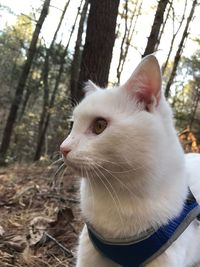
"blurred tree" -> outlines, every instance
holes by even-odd
[[[17,115],[18,110],[21,103],[22,98],[24,89],[32,63],[34,55],[36,51],[36,48],[37,42],[41,28],[46,17],[47,16],[50,3],[50,0],[45,0],[40,16],[35,28],[30,45],[27,56],[27,60],[25,62],[17,85],[15,94],[9,113],[6,123],[6,125],[3,134],[2,141],[0,149],[0,162],[4,162],[7,151],[9,147],[11,137],[15,121],[16,121]]]
[[[179,22],[178,23],[175,21],[176,17],[176,15],[173,5],[173,1],[170,5],[170,9],[172,10],[173,29],[173,32],[170,46],[169,51],[167,55],[167,58],[163,66],[162,67],[162,73],[164,74],[168,64],[173,48],[175,40],[182,26],[185,19],[185,14],[187,6],[187,2],[189,1],[185,0],[185,2],[182,16]],[[175,31],[175,27],[177,27],[176,29]],[[178,26],[175,26],[176,25]]]
[[[102,87],[106,86],[108,82],[108,78],[113,48],[115,40],[115,33],[116,23],[118,12],[119,0],[100,0],[90,0],[90,9],[88,18],[86,35],[86,39],[83,51],[81,63],[80,72],[78,83],[78,88],[76,98],[78,102],[83,96],[83,92],[82,88],[85,82],[90,79]]]
[[[45,77],[44,83],[46,84],[46,90],[44,98],[45,98],[43,109],[42,113],[40,118],[38,135],[35,154],[34,155],[34,161],[35,161],[39,160],[41,155],[44,143],[45,137],[49,124],[52,111],[54,107],[54,105],[56,97],[62,77],[62,75],[65,69],[66,59],[69,60],[68,53],[69,46],[75,29],[81,7],[83,0],[82,0],[79,7],[70,33],[68,41],[64,49],[61,49],[60,45],[60,50],[56,52],[61,55],[60,56],[58,71],[58,72],[55,78],[55,81],[49,101],[45,99],[50,97],[49,96],[49,89],[47,92],[48,86],[47,88],[48,82],[48,70],[46,65],[45,69],[44,73]],[[60,27],[61,23],[59,21],[58,27]],[[56,33],[57,35],[58,29],[57,28],[55,35]],[[66,12],[65,8],[63,12],[63,13]],[[54,34],[53,42],[55,38],[56,39]],[[61,18],[61,20],[63,16],[62,14]]]
[[[86,21],[87,16],[87,12],[89,4],[89,0],[85,0],[85,2],[82,10],[81,13],[78,30],[76,41],[75,45],[73,58],[71,68],[70,90],[71,92],[72,105],[74,105],[73,100],[76,100],[77,90],[77,86],[80,69],[81,56],[82,52],[82,38],[84,30],[84,25]]]
[[[119,60],[117,68],[117,80],[116,84],[120,84],[120,80],[129,49],[130,46],[135,32],[138,19],[141,13],[142,6],[143,0],[140,1],[136,0],[137,1],[134,0],[130,1],[126,1],[121,16],[124,21],[125,28],[121,43],[120,50]],[[130,7],[128,6],[131,5]]]
[[[168,81],[165,90],[165,94],[166,98],[168,98],[170,94],[170,89],[174,79],[175,78],[178,65],[179,62],[181,57],[185,42],[188,37],[189,31],[189,27],[194,15],[195,9],[198,3],[198,0],[194,0],[192,4],[190,12],[188,17],[187,20],[184,31],[183,32],[182,37],[179,44],[175,57],[173,64],[172,70]]]
[[[157,51],[162,37],[165,31],[167,23],[170,18],[170,14],[173,7],[172,4],[173,6],[173,1],[170,1],[167,9],[167,13],[165,10],[165,12],[162,25],[161,26],[160,31],[159,33],[157,42],[155,46],[154,50]]]
[[[64,59],[64,64],[62,74],[59,81],[59,87],[56,86],[56,91],[55,88],[55,84],[58,77],[58,72],[60,67],[61,59],[63,56],[65,47],[59,43],[55,43],[51,51],[51,55],[49,58],[49,73],[48,77],[49,95],[49,99],[47,111],[45,113],[43,126],[41,132],[38,130],[43,108],[43,98],[44,96],[43,83],[41,79],[44,68],[44,62],[46,54],[46,48],[43,43],[39,45],[34,60],[27,82],[26,89],[23,100],[26,101],[27,94],[29,93],[28,102],[21,118],[17,120],[12,137],[12,141],[10,144],[8,156],[8,161],[19,160],[32,161],[35,155],[39,140],[39,133],[44,133],[44,137],[41,149],[40,159],[49,159],[57,150],[58,143],[62,141],[67,131],[67,120],[69,112],[69,102],[66,96],[66,85],[69,81],[69,74],[71,61],[67,54]],[[19,111],[22,112],[23,104]]]
[[[55,101],[59,87],[59,86],[61,82],[63,71],[64,73],[66,63],[69,64],[69,58],[67,58],[67,53],[69,45],[71,38],[70,38],[67,44],[64,48],[59,46],[60,53],[60,57],[59,62],[58,71],[55,76],[55,80],[53,85],[52,88],[51,96],[50,96],[47,108],[44,114],[42,111],[42,117],[40,117],[40,123],[42,119],[42,124],[40,129],[38,133],[38,137],[36,143],[36,150],[34,156],[34,161],[35,161],[39,160],[42,152],[46,133],[49,125],[51,115],[54,108]]]
[[[186,128],[195,133],[195,134],[200,144],[200,85],[200,50],[197,50],[191,58],[183,58],[177,71],[179,77],[183,76],[189,77],[189,80],[184,83],[182,90],[178,91],[176,95],[174,96],[174,100],[173,104],[175,111],[175,115],[179,129],[182,130]],[[196,41],[200,44],[200,40]],[[187,71],[187,76],[185,74]]]
[[[161,35],[159,35],[161,27],[163,23],[163,19],[167,4],[169,3],[169,0],[159,0],[155,16],[154,20],[148,40],[143,56],[144,57],[147,55],[152,53],[155,52],[155,49],[158,42],[160,42],[159,37],[160,36],[161,38]]]
[[[38,160],[40,158],[43,145],[46,131],[48,126],[47,117],[49,117],[48,112],[49,114],[49,109],[53,108],[54,101],[52,100],[52,96],[54,100],[56,95],[57,89],[52,93],[51,100],[50,99],[50,95],[49,76],[50,72],[49,68],[49,64],[50,58],[52,55],[52,53],[56,53],[54,44],[55,44],[57,36],[61,26],[67,10],[70,2],[70,0],[68,0],[65,5],[58,24],[56,30],[54,34],[51,42],[49,48],[46,49],[46,51],[43,68],[41,78],[41,84],[43,88],[43,100],[42,111],[40,117],[38,131],[38,137],[36,150],[34,158],[34,160]],[[59,45],[58,49],[62,48]]]
[[[47,44],[47,38],[38,38],[37,47],[25,84],[19,99],[19,103],[12,133],[12,137],[6,159],[9,163],[16,160],[50,159],[58,149],[58,145],[68,132],[67,118],[71,115],[71,96],[73,100],[79,101],[83,95],[82,88],[84,82],[91,79],[102,87],[106,86],[113,46],[115,39],[118,39],[115,46],[114,67],[117,72],[117,78],[116,83],[120,82],[121,74],[127,61],[129,49],[139,51],[143,45],[141,41],[145,28],[141,32],[141,23],[146,19],[147,13],[153,18],[155,11],[147,1],[141,0],[135,0],[121,1],[119,15],[117,10],[119,1],[105,0],[101,1],[93,0],[80,0],[77,4],[77,11],[73,8],[75,20],[71,22],[71,31],[69,27],[69,19],[66,23],[67,27],[62,34],[62,27],[71,9],[67,6],[72,4],[72,0],[65,0],[65,6],[61,12],[61,17],[51,42]],[[0,32],[0,81],[1,85],[0,96],[0,120],[4,123],[0,124],[0,139],[3,134],[4,124],[9,122],[5,120],[10,110],[10,104],[16,97],[14,88],[18,85],[32,38],[34,21],[35,14],[18,16],[15,24],[4,29]],[[170,98],[175,111],[177,129],[182,130],[189,126],[200,140],[199,81],[199,54],[195,53],[193,58],[181,60],[174,78]],[[171,46],[169,37],[169,58],[175,50],[175,41],[181,38],[179,30],[183,32],[189,14],[194,1],[184,0],[170,1],[155,1],[158,12],[158,5],[162,3],[162,7],[163,23],[159,26],[161,21],[159,16],[157,24],[160,28],[158,32],[157,42],[153,50],[159,49],[159,41],[165,37],[169,26],[172,25]],[[163,82],[167,83],[174,65],[173,61],[166,59],[167,65]],[[51,6],[51,11],[62,5],[58,1],[57,6]],[[182,4],[182,9],[177,11],[177,3]],[[163,7],[166,3],[166,7],[163,15]],[[116,28],[116,18],[117,14],[118,18]]]
[[[7,26],[1,34],[0,37],[0,64],[1,68],[0,77],[1,88],[0,95],[0,109],[4,108],[7,112],[7,108],[6,108],[10,101],[10,97],[13,97],[13,91],[12,89],[15,85],[18,80],[20,69],[23,63],[25,56],[24,58],[25,51],[27,46],[30,42],[32,34],[32,22],[29,17],[22,15],[17,16],[16,23],[12,26]]]

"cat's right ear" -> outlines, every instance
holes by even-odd
[[[85,86],[83,90],[84,90],[85,96],[91,95],[90,94],[95,92],[99,90],[99,89],[91,80],[87,80],[89,81],[85,83]]]
[[[138,102],[143,103],[146,109],[147,110],[151,110],[159,104],[161,95],[161,72],[159,64],[155,56],[153,55],[149,55],[142,59],[142,60],[133,73],[129,79],[122,87],[127,93],[135,98]]]

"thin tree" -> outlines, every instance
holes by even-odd
[[[56,77],[55,83],[51,96],[48,107],[44,116],[43,124],[41,130],[38,135],[38,137],[35,154],[34,157],[34,161],[35,161],[39,160],[41,155],[45,138],[46,134],[48,128],[51,115],[51,109],[53,108],[59,86],[64,69],[64,65],[66,61],[66,57],[69,47],[71,41],[76,25],[81,7],[80,5],[78,8],[78,10],[77,15],[76,15],[74,23],[72,27],[68,41],[62,54],[61,55],[60,67],[59,68],[58,74]],[[81,6],[82,4],[83,0],[81,2]]]
[[[184,31],[183,30],[183,34],[176,53],[175,58],[172,69],[169,79],[166,86],[165,93],[166,98],[168,98],[170,94],[170,89],[176,75],[177,68],[181,57],[185,42],[188,37],[189,31],[190,22],[192,21],[194,14],[196,6],[197,6],[198,0],[194,0],[192,4],[192,5],[189,16],[188,16]]]
[[[129,49],[130,45],[131,45],[131,41],[135,32],[137,23],[141,10],[143,1],[136,1],[134,10],[133,11],[130,18],[130,22],[128,26],[125,26],[127,33],[124,34],[124,37],[122,41],[121,46],[119,60],[117,70],[117,84],[120,84],[121,73],[123,72],[124,64],[125,64]],[[127,20],[126,18],[125,16],[125,20]],[[122,13],[125,14],[125,13],[126,12]],[[127,24],[127,22],[124,23]],[[125,8],[124,10],[126,10]]]
[[[143,57],[154,52],[155,52],[155,48],[158,41],[159,37],[160,30],[163,22],[164,14],[166,9],[167,3],[168,5],[169,0],[159,0],[155,16],[153,24],[151,30],[149,38],[148,36],[148,41],[144,52]]]
[[[82,88],[85,82],[90,79],[102,87],[106,86],[108,82],[108,78],[113,48],[115,40],[115,32],[117,16],[118,14],[119,0],[100,0],[91,0],[90,10],[88,18],[86,35],[86,39],[83,51],[81,63],[80,72],[78,83],[78,88],[77,92],[76,99],[79,100],[83,97],[83,93]]]
[[[189,120],[188,127],[190,130],[191,131],[192,131],[192,127],[195,119],[198,107],[200,100],[200,90],[199,88],[195,88],[195,94],[192,107],[192,111],[190,115],[189,116]]]
[[[65,5],[58,24],[52,40],[50,44],[49,48],[46,49],[46,53],[44,63],[43,69],[41,77],[42,83],[40,84],[43,84],[43,106],[42,111],[40,117],[39,125],[38,130],[38,138],[39,140],[42,133],[45,122],[45,121],[49,107],[49,83],[49,61],[57,36],[61,26],[66,13],[68,7],[70,2],[70,0],[68,0]]]
[[[50,0],[45,0],[43,6],[39,19],[37,23],[34,31],[29,49],[27,54],[27,58],[23,67],[22,71],[16,90],[14,98],[12,102],[11,106],[6,123],[5,129],[4,129],[2,141],[0,149],[0,162],[4,162],[6,154],[8,150],[14,125],[16,121],[17,117],[18,110],[21,103],[24,90],[28,77],[33,60],[35,53],[36,53],[37,45],[38,38],[43,24],[48,13],[50,2]]]
[[[31,68],[29,75],[29,77],[26,83],[26,86],[23,99],[19,113],[17,120],[17,123],[22,120],[23,116],[24,116],[27,105],[29,101],[31,95],[34,90],[37,90],[40,85],[40,81],[36,81],[38,82],[33,86],[32,81],[33,73],[36,71],[38,71],[38,66],[36,65],[35,67],[34,64]]]
[[[73,58],[71,66],[71,74],[70,85],[71,97],[74,101],[77,93],[77,84],[79,75],[81,58],[81,54],[82,38],[83,33],[84,29],[84,26],[86,19],[87,12],[89,4],[89,0],[85,0],[85,1],[81,14],[78,30],[75,46]],[[72,104],[74,104],[73,101],[72,102]]]
[[[155,46],[155,51],[158,50],[159,45],[164,32],[166,27],[166,25],[170,16],[170,14],[172,7],[172,3],[170,0],[169,5],[169,7],[168,7],[166,16],[165,17],[162,25],[160,30],[157,42]]]
[[[184,10],[180,21],[178,25],[178,27],[176,31],[174,30],[175,24],[175,13],[174,8],[172,5],[173,19],[173,33],[170,46],[166,61],[165,62],[162,68],[162,73],[164,74],[166,70],[169,60],[170,57],[172,52],[176,36],[177,36],[181,28],[185,18],[185,14],[187,6],[187,0],[185,0]]]
[[[124,33],[121,44],[120,49],[120,53],[119,60],[117,68],[117,82],[120,83],[121,69],[122,60],[124,55],[124,45],[128,38],[128,0],[125,1],[124,10],[124,14],[123,12],[124,20]],[[133,19],[133,16],[132,17]]]

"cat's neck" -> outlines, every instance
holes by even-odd
[[[93,176],[93,181],[83,178],[81,184],[81,206],[83,215],[86,221],[92,224],[95,229],[103,236],[106,238],[115,237],[125,237],[136,236],[145,231],[151,228],[156,228],[166,223],[180,212],[187,194],[187,186],[184,171],[178,173],[174,172],[174,176],[170,173],[170,177],[156,177],[156,180],[162,179],[163,183],[161,187],[159,184],[149,184],[145,186],[142,183],[136,187],[134,177],[128,177],[133,181],[133,185],[124,186],[120,185],[116,186],[112,181],[103,181],[98,182],[98,177]],[[143,180],[148,180],[149,177],[142,177]],[[141,177],[137,177],[139,181]]]

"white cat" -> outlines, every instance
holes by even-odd
[[[137,237],[151,229],[157,229],[179,215],[187,198],[189,182],[192,184],[191,189],[200,201],[200,161],[200,155],[188,156],[187,165],[185,161],[185,157],[174,128],[172,120],[172,112],[161,90],[161,77],[160,68],[155,57],[151,55],[143,59],[130,78],[124,85],[115,88],[104,90],[89,82],[86,87],[86,96],[80,104],[74,109],[73,116],[74,124],[70,134],[60,147],[66,164],[73,169],[75,174],[81,176],[81,209],[84,220],[88,223],[106,240],[124,240]],[[172,245],[159,256],[144,266],[153,267],[192,267],[200,261],[200,229],[198,221],[195,219]],[[104,256],[97,250],[89,239],[87,227],[84,227],[80,237],[78,252],[77,267],[117,267],[121,266]]]

